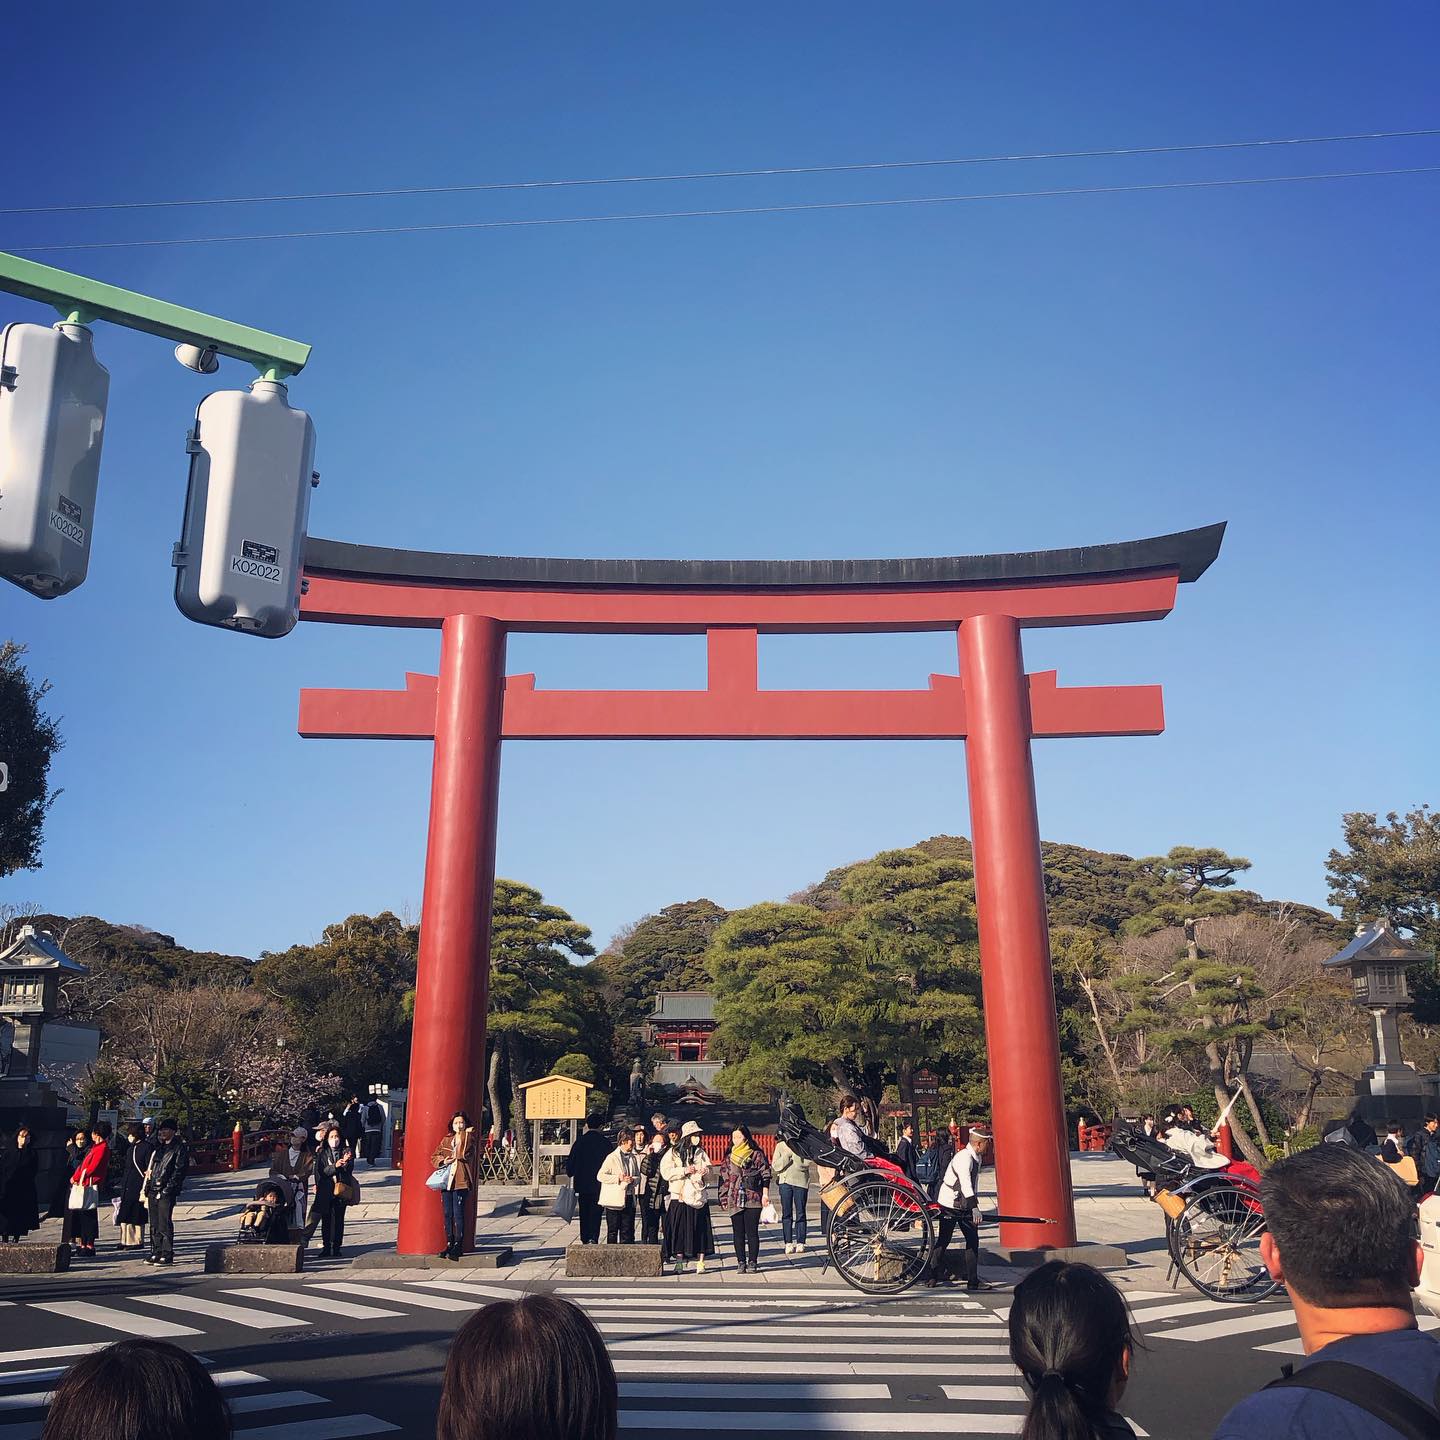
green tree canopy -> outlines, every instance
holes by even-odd
[[[594,954],[589,929],[560,907],[546,903],[540,891],[519,882],[497,878],[493,910],[488,1028],[490,1052],[487,1080],[494,1130],[503,1129],[504,1116],[519,1117],[524,1113],[519,1085],[542,1075],[565,1053],[582,1050],[587,1039],[605,1053],[589,1057],[608,1067],[611,1058],[599,1000],[599,977],[574,961]],[[523,1124],[515,1126],[518,1162],[526,1164],[529,1151]]]
[[[338,1073],[348,1089],[362,1088],[373,1080],[403,1085],[409,1069],[410,1025],[406,998],[414,985],[419,931],[387,910],[375,916],[355,915],[325,928],[319,944],[294,946],[285,951],[264,953],[254,967],[254,983],[284,1007],[289,1026],[317,1071]]]
[[[0,791],[0,878],[21,870],[39,869],[44,818],[60,792],[49,785],[49,770],[53,757],[63,744],[57,722],[42,711],[41,702],[51,688],[49,681],[34,682],[21,660],[27,648],[11,640],[0,644],[0,765],[4,765],[4,789]]]
[[[1413,933],[1417,941],[1432,952],[1440,948],[1440,814],[1423,805],[1403,815],[1389,811],[1381,821],[1376,813],[1354,812],[1343,815],[1344,850],[1331,849],[1326,864],[1330,904],[1340,906],[1345,919],[1351,923],[1388,917],[1393,925]]]
[[[643,917],[620,936],[595,960],[596,969],[610,985],[617,1024],[639,1025],[649,1013],[654,997],[660,990],[704,990],[709,982],[704,957],[713,935],[727,913],[714,902],[703,898],[669,905],[657,913]]]

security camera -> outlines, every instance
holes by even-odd
[[[186,368],[203,375],[215,374],[219,367],[219,362],[214,346],[199,346],[183,343],[176,346],[174,354],[178,362]]]

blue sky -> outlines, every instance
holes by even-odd
[[[1134,854],[1205,842],[1251,857],[1256,888],[1318,904],[1341,813],[1440,801],[1434,727],[1438,174],[1296,184],[1000,200],[932,206],[35,254],[40,259],[313,342],[313,362],[290,390],[319,430],[312,533],[357,541],[493,553],[693,557],[965,554],[1118,540],[1229,520],[1220,561],[1161,624],[1028,633],[1027,663],[1073,684],[1163,682],[1169,728],[1159,739],[1040,742],[1035,748],[1043,834]],[[8,22],[7,113],[39,121],[14,133],[0,194],[13,207],[913,160],[1403,130],[1439,125],[1431,69],[1440,23],[1424,5],[570,5],[357,5],[97,7],[78,42],[66,15],[25,6]],[[177,368],[163,342],[101,326],[96,344],[113,378],[90,581],[48,605],[6,586],[0,631],[26,643],[66,735],[41,869],[0,881],[0,900],[153,925],[192,946],[248,954],[308,939],[352,911],[419,911],[430,759],[426,744],[300,741],[294,729],[301,685],[390,686],[436,662],[437,635],[305,625],[274,643],[189,624],[170,600],[190,412],[207,389],[249,382],[234,362],[210,382]],[[506,747],[499,870],[535,884],[605,938],[624,921],[700,893],[732,906],[783,895],[874,850],[969,827],[959,744],[530,744]],[[0,215],[0,247],[1142,184],[1440,164],[1440,136],[1259,150],[332,202]],[[762,685],[918,686],[954,664],[953,638],[928,636],[761,640]],[[514,637],[508,667],[552,686],[702,684],[703,640]],[[0,295],[0,319],[45,319],[41,308]]]

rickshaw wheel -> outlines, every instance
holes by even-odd
[[[843,1280],[855,1288],[869,1294],[898,1293],[916,1283],[926,1271],[935,1235],[935,1226],[926,1208],[895,1182],[882,1176],[868,1176],[848,1183],[846,1195],[832,1212],[828,1240],[828,1256]]]
[[[1175,1265],[1194,1287],[1211,1299],[1223,1302],[1252,1303],[1271,1297],[1280,1287],[1268,1274],[1258,1250],[1266,1226],[1255,1189],[1230,1181],[1193,1193],[1182,1213],[1168,1226],[1171,1252]]]

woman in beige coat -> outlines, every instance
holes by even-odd
[[[466,1112],[457,1112],[452,1118],[450,1129],[437,1146],[432,1156],[432,1168],[452,1167],[446,1185],[441,1192],[447,1245],[438,1256],[458,1261],[464,1245],[465,1215],[466,1203],[475,1183],[476,1136]]]

